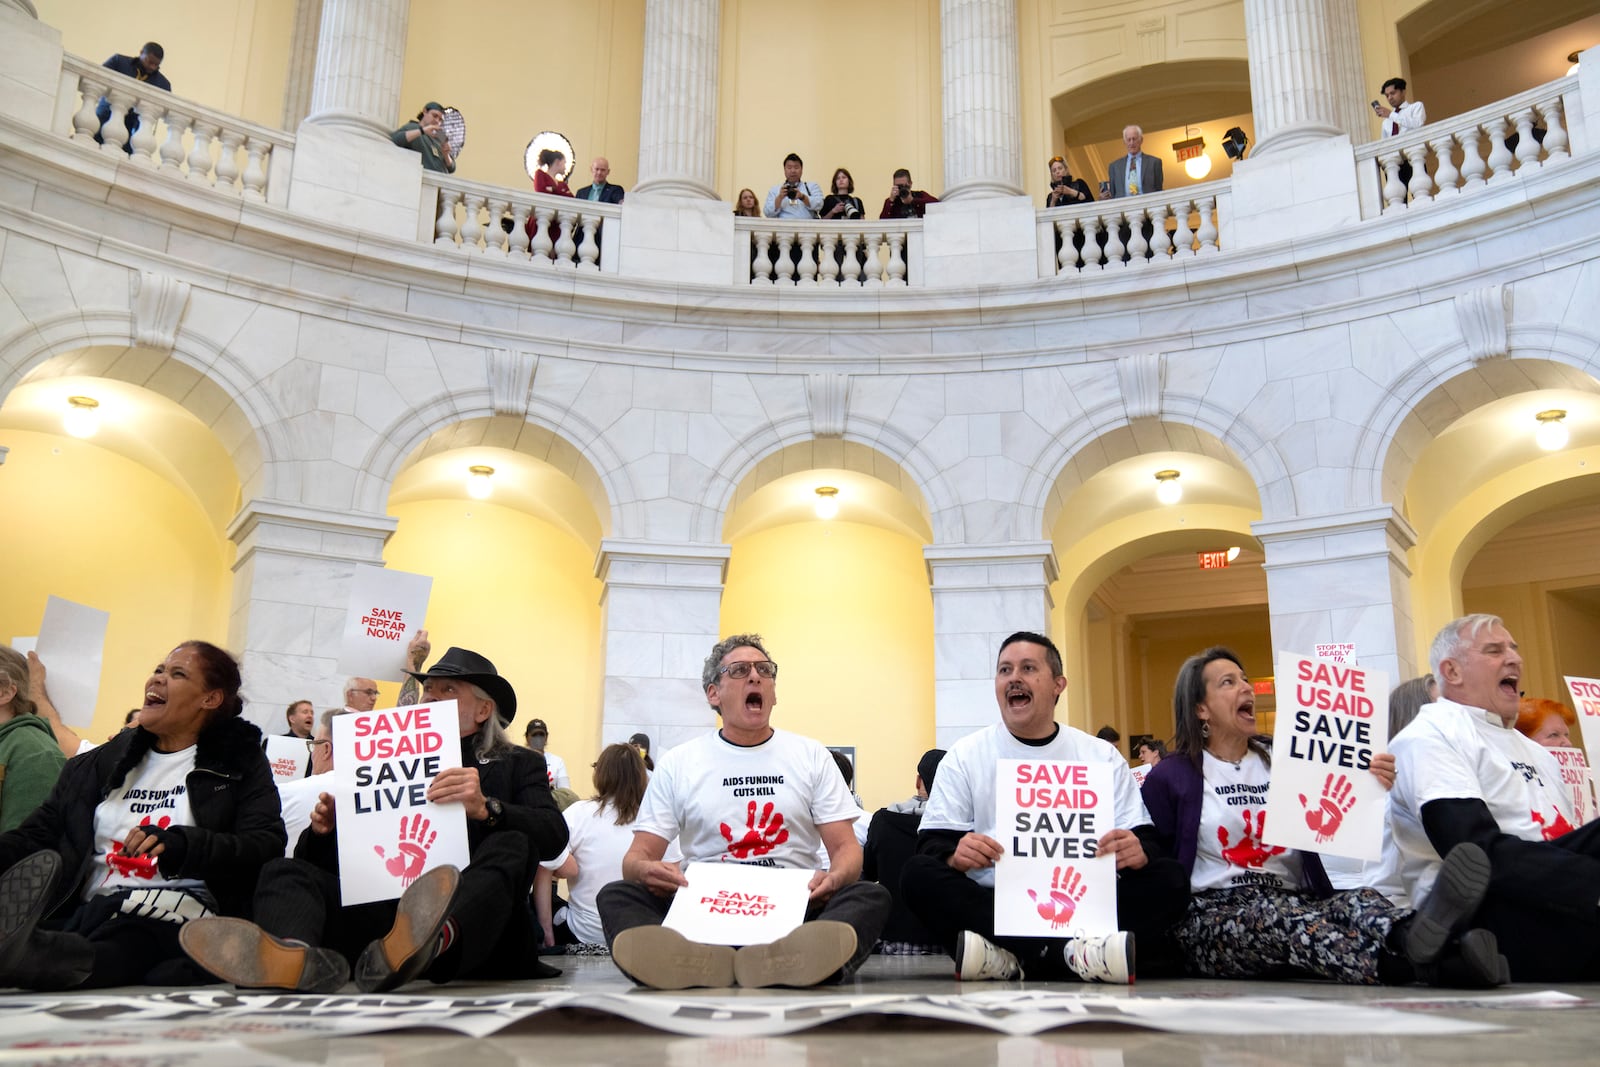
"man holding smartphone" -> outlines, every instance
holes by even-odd
[[[1392,137],[1421,127],[1427,123],[1425,108],[1421,101],[1406,102],[1407,83],[1404,78],[1392,77],[1382,84],[1381,93],[1388,102],[1387,108],[1377,100],[1371,101],[1371,106],[1381,121],[1380,137]],[[1409,186],[1413,171],[1410,163],[1402,161],[1398,169],[1398,177],[1402,185]]]

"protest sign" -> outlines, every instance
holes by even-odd
[[[83,729],[92,724],[101,676],[105,637],[109,619],[109,613],[52,595],[48,598],[35,649],[48,674],[49,695],[65,725]]]
[[[355,569],[337,672],[344,675],[391,681],[402,681],[408,636],[423,626],[430,594],[432,578],[377,566],[361,565]]]
[[[773,868],[752,864],[705,862],[689,864],[684,873],[688,886],[677,890],[663,925],[698,943],[741,946],[768,943],[786,935],[803,923],[809,895],[809,884],[816,871],[794,868]]]
[[[1136,785],[1142,787],[1145,780],[1153,769],[1152,765],[1140,763],[1131,767]]]
[[[995,866],[995,934],[1003,936],[1068,937],[1109,934],[1117,930],[1115,858],[1096,859],[1100,837],[1115,827],[1113,772],[1111,765],[1001,759],[997,765],[996,826],[1006,853]]]
[[[1320,658],[1281,653],[1278,660],[1277,712],[1266,822],[1273,834],[1262,839],[1271,845],[1369,860],[1380,860],[1386,808],[1384,786],[1368,769],[1372,758],[1386,749],[1388,737],[1388,675]]]
[[[280,783],[305,777],[310,763],[310,756],[306,739],[285,735],[271,735],[264,738],[264,746],[275,782]]]
[[[444,864],[465,868],[469,858],[465,811],[461,803],[438,805],[425,801],[427,787],[441,771],[461,766],[457,705],[454,700],[334,716],[332,720],[335,786],[342,904],[349,905],[396,898],[425,871]]]
[[[1355,665],[1355,644],[1350,642],[1336,643],[1319,643],[1314,646],[1314,657],[1321,659]]]
[[[1582,746],[1590,753],[1600,754],[1600,679],[1565,676],[1565,681],[1573,697],[1582,736]]]
[[[1593,779],[1583,750],[1576,748],[1554,748],[1549,750],[1560,767],[1563,787],[1571,793],[1577,825],[1582,825],[1592,820],[1596,813],[1596,800]]]
[[[10,644],[14,651],[25,656],[28,652],[36,650],[37,642],[37,636],[18,636],[13,638]]]

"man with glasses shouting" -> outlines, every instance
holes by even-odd
[[[630,978],[652,988],[803,986],[848,979],[871,952],[891,906],[890,894],[879,884],[859,881],[863,855],[851,827],[859,812],[828,750],[816,741],[771,727],[778,668],[756,634],[738,634],[714,645],[701,674],[707,701],[721,718],[722,727],[669,751],[659,761],[634,822],[634,842],[622,860],[623,880],[605,885],[596,903],[615,963]],[[688,885],[680,864],[664,860],[667,845],[678,838],[685,862],[731,862],[811,870],[825,847],[829,869],[813,874],[805,923],[775,942],[738,948],[694,942],[661,925],[677,890]]]

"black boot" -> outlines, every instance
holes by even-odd
[[[49,903],[62,866],[60,856],[55,851],[44,850],[28,855],[0,875],[0,985],[41,991],[71,988],[84,983],[92,969],[93,953],[89,942],[78,935],[39,932],[35,928]]]
[[[1418,979],[1436,987],[1468,989],[1490,989],[1509,982],[1509,967],[1505,957],[1498,952],[1497,939],[1492,932],[1481,928],[1469,930],[1445,950],[1434,963],[1417,966]]]

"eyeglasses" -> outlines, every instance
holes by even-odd
[[[735,680],[742,680],[749,677],[752,669],[763,679],[774,679],[778,672],[778,665],[769,659],[758,661],[742,661],[720,667],[716,673]]]
[[[363,689],[359,689],[351,690],[351,692],[366,695],[375,698],[379,695],[380,691],[375,688],[365,688]]]
[[[318,746],[331,745],[331,739],[318,739],[313,738],[306,739],[305,743],[310,754],[315,755],[317,751]]]

